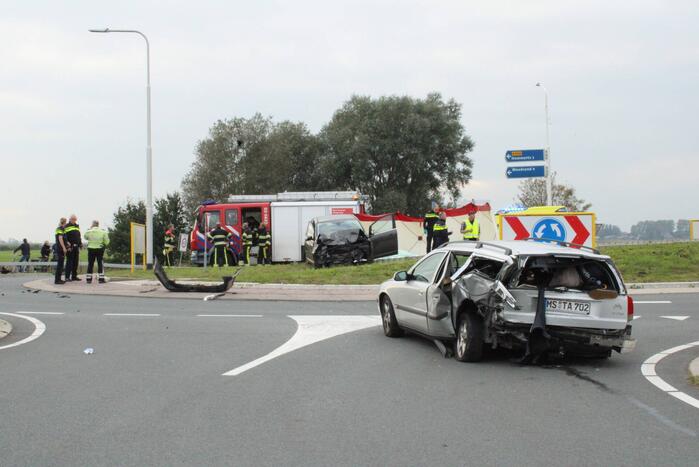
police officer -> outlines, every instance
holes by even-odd
[[[92,281],[94,262],[97,261],[98,267],[98,283],[105,283],[103,260],[105,248],[109,245],[109,237],[107,232],[99,227],[99,222],[95,219],[92,223],[91,228],[87,230],[84,236],[87,241],[88,257],[88,265],[86,277],[86,281],[89,285]]]
[[[80,248],[82,248],[82,240],[79,226],[77,223],[77,216],[74,214],[70,216],[69,222],[65,227],[64,232],[65,236],[64,238],[67,243],[68,251],[66,255],[66,269],[65,273],[66,281],[81,281],[77,274],[79,262]]]
[[[468,219],[462,223],[460,231],[463,235],[463,239],[469,241],[479,241],[480,230],[478,221],[475,218],[476,214],[475,211],[468,214]]]
[[[173,254],[176,250],[175,236],[174,231],[174,227],[171,223],[167,229],[164,236],[164,243],[163,254],[165,261],[166,266],[171,267],[173,262]]]
[[[207,236],[210,241],[214,244],[214,254],[212,259],[212,263],[220,268],[222,265],[228,266],[228,260],[227,251],[230,241],[231,233],[222,228],[221,224],[217,223],[215,228],[210,231]]]
[[[446,222],[446,212],[440,212],[438,219],[433,226],[433,249],[435,249],[449,241],[449,237],[450,233],[447,229]]]
[[[242,241],[243,255],[242,253],[243,260],[246,265],[250,265],[250,250],[253,244],[254,232],[250,227],[247,222],[243,224]]]
[[[271,244],[271,235],[266,228],[266,224],[262,223],[258,230],[258,245],[259,249],[258,258],[258,263],[263,264],[270,263],[271,265],[271,260],[269,256],[270,252]]]
[[[56,265],[54,284],[65,284],[61,277],[63,273],[65,257],[67,252],[67,246],[64,237],[65,233],[64,231],[67,220],[64,218],[60,218],[58,226],[55,231],[55,252],[57,264]]]
[[[427,213],[424,217],[423,222],[424,231],[426,238],[426,252],[428,253],[437,245],[432,245],[433,241],[433,228],[435,224],[439,219],[439,204],[434,203],[431,211]]]

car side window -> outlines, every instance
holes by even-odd
[[[411,272],[411,275],[414,276],[415,280],[427,282],[432,282],[437,271],[443,260],[446,253],[441,251],[440,253],[434,254],[424,259],[415,266]]]
[[[219,211],[209,211],[205,213],[204,228],[208,227],[209,230],[215,228],[216,224],[220,223],[220,215]]]
[[[392,215],[389,214],[376,221],[371,225],[369,230],[371,235],[375,235],[381,233],[389,231],[395,228],[395,221]]]
[[[236,209],[230,209],[225,211],[225,221],[226,225],[229,225],[234,226],[238,224],[238,210]]]

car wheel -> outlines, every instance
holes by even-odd
[[[482,360],[483,350],[483,323],[481,317],[473,313],[462,313],[459,318],[454,346],[454,355],[456,360],[463,362],[476,362]]]
[[[384,334],[389,337],[399,337],[403,335],[403,330],[398,325],[391,300],[386,294],[381,299],[381,312]]]

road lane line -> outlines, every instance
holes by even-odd
[[[689,318],[690,316],[671,315],[669,316],[660,316],[660,318],[670,319],[672,320],[683,321]]]
[[[160,316],[160,314],[156,314],[136,313],[104,313],[103,316],[120,316],[141,317],[156,317]]]
[[[634,304],[672,304],[672,301],[666,301],[662,300],[658,301],[638,301],[634,300]]]
[[[289,340],[266,355],[226,372],[222,376],[236,376],[275,358],[304,347],[339,335],[352,332],[371,327],[381,325],[380,315],[321,316],[317,315],[302,315],[298,316],[288,316],[297,322],[297,329],[295,333]]]
[[[51,312],[31,311],[19,311],[16,313],[26,315],[62,315],[65,313],[63,312]]]
[[[699,400],[683,392],[678,390],[658,376],[655,367],[658,362],[669,355],[695,347],[699,346],[699,341],[689,343],[676,346],[662,351],[653,355],[645,360],[641,366],[641,373],[649,382],[668,394],[698,409],[699,409]]]
[[[239,318],[237,317],[244,318],[260,318],[264,316],[262,315],[250,314],[198,314],[197,317],[232,317]]]
[[[9,344],[2,346],[0,346],[0,350],[18,346],[32,341],[38,338],[45,332],[46,328],[45,324],[41,321],[35,318],[28,316],[12,313],[0,313],[0,315],[4,315],[24,319],[29,321],[33,324],[35,328],[31,335],[19,341]]]

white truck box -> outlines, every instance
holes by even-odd
[[[360,213],[360,200],[348,201],[312,201],[290,202],[271,202],[272,236],[272,262],[292,262],[303,261],[302,248],[305,238],[308,223],[313,217],[322,216]]]

